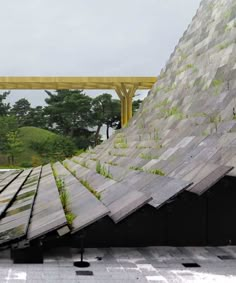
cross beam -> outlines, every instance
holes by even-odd
[[[126,125],[129,120],[132,116],[132,99],[135,94],[136,90],[150,89],[155,82],[157,81],[157,77],[0,77],[0,89],[5,89],[9,90],[18,89],[58,89],[111,89],[115,90],[121,101],[121,121],[122,127]]]

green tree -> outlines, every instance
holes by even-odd
[[[143,101],[139,99],[137,100],[133,100],[132,105],[133,114],[138,110],[142,102]]]
[[[8,160],[9,164],[14,165],[15,163],[15,158],[18,154],[22,152],[23,148],[23,145],[21,141],[19,136],[19,132],[17,131],[12,131],[8,133],[6,137],[6,147],[5,151],[8,156]]]
[[[85,128],[92,125],[91,112],[91,106],[92,98],[88,96],[81,90],[57,90],[55,94],[50,93],[52,92],[46,91],[49,96],[49,98],[44,99],[48,105],[45,109],[47,114],[49,115],[49,121],[52,128],[53,124],[54,124],[59,132],[66,135],[74,136],[74,131],[79,128]]]
[[[110,115],[105,123],[106,125],[106,132],[107,140],[109,137],[109,128],[115,128],[117,129],[121,127],[121,105],[120,100],[116,99],[112,99],[111,107],[110,111]]]
[[[93,118],[95,123],[97,127],[95,137],[95,145],[99,144],[98,143],[100,131],[102,126],[105,124],[107,129],[106,130],[107,138],[109,138],[109,128],[112,127],[116,126],[120,121],[120,101],[116,99],[112,99],[112,95],[110,94],[105,93],[103,94],[98,96],[94,98],[92,104]]]
[[[15,115],[18,121],[19,126],[21,127],[25,126],[29,126],[28,121],[28,116],[31,110],[31,105],[27,99],[23,98],[17,101],[16,101],[11,110],[11,113]]]
[[[111,94],[104,93],[104,94],[98,96],[93,99],[92,106],[93,115],[94,123],[95,121],[97,127],[95,137],[95,144],[97,145],[99,142],[99,134],[102,126],[106,124],[106,132],[107,140],[109,137],[109,130],[110,128],[114,128],[119,129],[121,126],[120,120],[121,118],[121,105],[120,100],[116,99],[113,99]],[[134,113],[139,109],[140,105],[143,101],[139,99],[133,101],[133,113]]]
[[[44,108],[41,106],[36,106],[35,108],[31,108],[29,112],[28,113],[26,121],[27,126],[32,126],[40,128],[47,129],[49,128],[48,121],[48,115],[46,115]]]
[[[10,108],[10,104],[9,103],[5,103],[4,101],[10,93],[11,92],[5,92],[2,94],[0,94],[0,116],[3,116],[7,115]]]
[[[4,153],[7,147],[7,136],[10,132],[14,132],[17,131],[18,127],[17,121],[15,117],[13,116],[0,116],[0,152]]]

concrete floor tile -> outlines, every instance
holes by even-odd
[[[120,282],[125,283],[142,283],[163,282],[178,283],[193,282],[236,283],[236,260],[222,260],[217,257],[218,251],[224,252],[224,255],[232,255],[236,254],[236,248],[229,246],[220,248],[194,247],[181,248],[167,247],[151,247],[139,249],[130,248],[94,249],[86,249],[88,258],[92,259],[90,267],[83,269],[77,268],[73,266],[73,259],[76,256],[71,252],[63,256],[64,249],[60,249],[62,255],[58,255],[59,250],[51,254],[51,260],[47,260],[42,264],[13,264],[9,257],[9,253],[5,253],[5,259],[2,254],[0,265],[0,283],[72,283],[116,283]],[[185,268],[182,264],[182,258],[184,262],[196,262],[200,264],[200,268]],[[76,275],[76,270],[88,270],[93,271],[93,276],[80,276]],[[103,257],[99,262],[96,258],[97,254]],[[56,255],[56,259],[52,260],[54,255]],[[71,258],[68,258],[68,254],[71,254]],[[47,252],[48,259],[50,254]],[[75,250],[76,254],[79,251]],[[153,256],[149,257],[150,253]],[[106,259],[113,259],[110,261]]]

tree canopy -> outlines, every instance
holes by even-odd
[[[7,115],[10,108],[10,104],[5,102],[4,100],[5,100],[10,93],[11,92],[5,92],[2,94],[0,94],[0,116]]]
[[[116,99],[112,99],[112,95],[110,94],[105,93],[103,94],[98,96],[93,99],[92,105],[93,119],[94,123],[97,128],[95,138],[95,144],[98,144],[98,138],[100,131],[101,127],[105,124],[107,128],[106,132],[107,136],[108,139],[109,137],[109,127],[113,127],[117,126],[120,122],[120,101]]]
[[[28,125],[28,115],[31,109],[31,106],[27,99],[23,98],[15,102],[15,103],[11,109],[11,113],[17,118],[18,124],[20,127]]]
[[[76,149],[85,149],[91,146],[98,145],[101,141],[101,128],[105,126],[107,139],[109,136],[109,129],[113,128],[117,129],[121,127],[120,121],[121,117],[120,108],[120,99],[114,99],[110,93],[104,93],[94,98],[90,97],[82,90],[57,90],[53,92],[45,90],[48,96],[45,100],[47,106],[40,106],[32,107],[27,98],[22,98],[15,102],[12,107],[6,100],[10,92],[5,92],[0,95],[0,158],[2,153],[6,154],[10,159],[9,163],[14,163],[15,158],[21,153],[21,138],[19,134],[19,129],[26,127],[35,127],[51,131],[60,136],[48,139],[43,142],[37,141],[32,144],[32,146],[44,160],[57,159],[65,158],[74,153]],[[133,102],[133,111],[135,112],[139,107],[141,100],[137,100]],[[37,158],[35,157],[35,165]]]

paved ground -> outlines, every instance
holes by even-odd
[[[142,283],[147,282],[151,283],[158,282],[215,282],[219,283],[236,282],[236,246],[230,246],[228,247],[208,247],[202,248],[186,247],[182,248],[164,247],[132,248],[89,249],[86,250],[85,259],[91,263],[91,267],[84,269],[80,269],[73,266],[73,262],[79,259],[78,251],[75,249],[62,248],[55,250],[48,251],[45,255],[45,264],[28,264],[14,265],[10,259],[9,251],[0,251],[0,283],[16,282],[21,283],[25,282],[29,283],[73,283],[77,282],[90,283],[114,283],[130,283],[137,282]],[[88,270],[93,272],[93,275],[80,276],[75,273],[80,270]],[[181,263],[198,263],[200,267],[185,268]],[[222,257],[221,260],[218,256]]]

